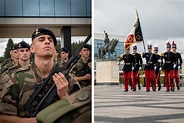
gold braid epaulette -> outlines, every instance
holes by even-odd
[[[164,53],[161,53],[162,58],[164,55]]]
[[[120,58],[124,58],[123,57],[124,54],[121,54],[120,57]]]

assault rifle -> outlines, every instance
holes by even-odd
[[[90,73],[91,70],[90,69],[88,65],[88,63],[92,62],[91,61],[91,58],[89,58],[87,62],[84,64],[82,68],[77,71],[78,76],[84,76],[86,74]]]
[[[57,96],[58,99],[59,97],[57,95],[57,89],[55,84],[52,79],[52,77],[55,73],[59,73],[60,72],[67,78],[69,78],[69,75],[68,77],[69,72],[73,66],[74,65],[76,64],[79,59],[80,58],[79,53],[89,40],[91,38],[91,34],[89,34],[85,40],[78,48],[72,56],[68,61],[65,66],[61,68],[57,67],[54,68],[51,72],[46,79],[43,80],[43,83],[38,86],[37,87],[33,93],[27,101],[24,106],[24,107],[29,113],[30,117],[35,117],[37,113],[54,102]],[[44,96],[43,94],[44,92]]]

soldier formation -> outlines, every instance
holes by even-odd
[[[26,102],[30,97],[36,88],[42,84],[42,83],[49,75],[56,66],[58,66],[63,69],[68,60],[68,49],[64,48],[64,47],[59,51],[61,56],[61,60],[58,60],[57,57],[58,52],[55,47],[57,43],[56,38],[52,31],[42,28],[40,28],[35,30],[32,35],[32,42],[31,46],[22,40],[20,43],[14,45],[10,50],[11,58],[6,60],[1,66],[0,89],[0,122],[42,122],[42,115],[36,118],[35,117],[31,118],[29,113],[24,106]],[[68,113],[73,115],[71,117],[67,117],[68,115],[63,115],[57,118],[58,119],[65,122],[63,119],[67,120],[71,119],[82,122],[90,122],[91,104],[91,85],[91,66],[90,49],[89,45],[85,45],[80,53],[81,57],[77,64],[69,71],[69,78],[67,78],[61,73],[55,73],[52,77],[51,82],[56,85],[57,92],[57,96],[54,97],[53,103],[57,101],[57,106],[61,104],[66,103],[65,106],[69,106],[70,112],[66,111],[64,107],[58,107],[57,109],[64,114]],[[34,54],[34,59],[32,62],[30,59],[31,53]],[[38,95],[43,98],[44,94]],[[76,86],[81,90],[76,90]],[[47,93],[47,90],[42,91]],[[72,102],[72,104],[68,103],[65,102]],[[48,85],[45,89],[48,89]],[[37,104],[39,102],[33,102]],[[45,114],[46,112],[42,112]]]
[[[130,48],[127,48],[125,54],[120,55],[120,59],[118,60],[117,64],[120,64],[121,61],[124,60],[123,74],[124,78],[124,92],[128,92],[128,85],[130,85],[132,91],[136,91],[136,84],[138,84],[138,89],[140,90],[141,89],[140,82],[140,77],[139,79],[140,72],[142,68],[142,58],[144,58],[145,58],[146,63],[144,67],[145,78],[146,92],[150,92],[150,85],[152,89],[152,91],[156,91],[157,87],[159,92],[161,90],[160,73],[163,69],[166,88],[166,92],[173,91],[175,91],[175,84],[177,88],[177,90],[180,90],[179,81],[179,71],[182,65],[182,61],[181,54],[175,50],[177,49],[176,45],[176,42],[174,41],[173,40],[171,44],[169,41],[166,42],[167,51],[163,53],[162,52],[160,56],[158,53],[158,46],[157,42],[154,46],[154,52],[152,52],[152,46],[151,42],[147,42],[147,52],[142,52],[142,57],[141,59],[141,54],[137,53],[137,48],[136,44],[133,44],[133,51],[132,55],[130,52]],[[171,50],[171,46],[172,44],[172,52]]]

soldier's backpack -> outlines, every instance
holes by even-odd
[[[87,86],[74,93],[70,95],[66,98],[56,102],[52,104],[38,113],[36,117],[38,122],[41,123],[90,123],[91,121],[91,86]]]

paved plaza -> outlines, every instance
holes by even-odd
[[[94,116],[95,123],[184,123],[184,87],[182,87],[179,91],[177,90],[173,92],[165,92],[165,87],[162,87],[161,91],[157,91],[155,92],[151,91],[149,92],[145,92],[145,87],[142,87],[141,90],[133,91],[123,92],[123,87],[121,87],[117,85],[98,85],[94,87]]]

